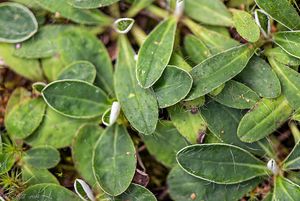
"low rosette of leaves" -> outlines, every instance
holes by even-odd
[[[4,122],[0,121],[0,200],[38,201],[42,200],[73,201],[163,201],[170,200],[179,201],[252,200],[291,201],[300,200],[300,73],[300,6],[297,1],[281,0],[128,0],[124,1],[114,0],[6,0],[0,4],[0,66],[22,76],[27,81],[15,84],[10,76],[1,78],[0,93],[10,91],[9,98],[3,98],[5,105]]]

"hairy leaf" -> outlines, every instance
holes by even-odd
[[[267,136],[273,132],[278,128],[285,122],[286,122],[291,115],[293,111],[288,102],[284,96],[280,96],[279,98],[273,99],[268,99],[264,98],[260,101],[243,117],[239,125],[238,130],[238,135],[241,141],[251,143],[259,140]]]
[[[175,33],[177,22],[174,17],[171,17],[166,20],[160,23],[150,34],[146,39],[142,45],[139,51],[138,58],[136,66],[136,74],[138,82],[143,88],[149,88],[160,78],[170,59],[172,54],[175,37]]]
[[[238,147],[232,145],[224,144],[205,144],[199,145],[192,145],[185,148],[178,152],[177,156],[177,160],[179,164],[186,172],[195,177],[216,183],[221,184],[234,184],[249,180],[259,176],[267,175],[268,171],[267,166],[261,161],[256,158],[248,152]]]
[[[283,168],[286,170],[292,170],[299,169],[300,167],[300,156],[299,158],[300,152],[300,143],[298,142],[294,147],[292,151],[290,153],[286,158],[283,163]]]
[[[139,86],[136,79],[135,74],[135,63],[133,51],[125,36],[120,36],[118,44],[119,50],[118,60],[117,60],[115,76],[115,87],[117,98],[120,103],[126,117],[133,127],[141,133],[146,134],[152,134],[155,130],[158,119],[158,110],[157,101],[154,92],[150,89],[144,89]]]
[[[274,34],[274,42],[278,45],[289,54],[295,57],[300,58],[300,50],[299,52],[300,45],[300,41],[299,39],[300,35],[300,31],[287,31],[285,32],[278,32]]]
[[[38,24],[35,17],[31,11],[23,5],[16,3],[6,2],[8,3],[0,3],[0,42],[15,43],[21,42],[26,40],[31,37],[36,33],[38,28]]]
[[[27,185],[31,186],[36,184],[49,183],[59,184],[57,178],[46,169],[39,169],[31,167],[27,165],[23,165],[22,168],[22,180],[26,182]]]
[[[125,127],[114,124],[113,126],[107,128],[99,138],[94,148],[93,157],[93,171],[96,178],[103,191],[110,195],[115,196],[119,195],[125,191],[128,188],[135,173],[136,166],[136,162],[135,151],[134,145]]]
[[[294,201],[299,199],[300,195],[300,186],[293,183],[287,179],[280,176],[277,176],[275,179],[275,184],[273,198],[274,201],[282,201],[280,200],[289,201]]]

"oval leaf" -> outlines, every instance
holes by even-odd
[[[46,105],[42,99],[40,98],[35,98],[37,99],[32,99],[22,102],[13,108],[6,117],[5,125],[8,132],[12,137],[17,139],[21,139],[25,138],[33,133],[39,126],[43,119],[45,111]]]
[[[232,145],[224,144],[204,144],[200,145],[192,145],[185,148],[178,152],[177,156],[177,160],[179,164],[186,172],[195,177],[216,183],[221,184],[233,184],[238,183],[252,179],[259,176],[267,175],[268,171],[266,165],[261,161],[256,158],[248,152],[238,147]]]
[[[287,0],[271,0],[273,1],[265,0],[255,0],[256,4],[263,10],[267,13],[274,19],[282,24],[288,28],[292,30],[296,30],[300,28],[300,17],[298,13],[291,3]]]
[[[64,69],[63,70],[58,77],[59,80],[68,79],[73,79],[85,81],[91,83],[93,83],[96,77],[96,71],[95,66],[91,63],[87,61],[79,61],[72,63]]]
[[[56,111],[62,114],[70,117],[79,118],[91,118],[99,116],[105,112],[109,107],[108,100],[107,102],[108,97],[106,95],[101,89],[86,82],[77,80],[62,80],[60,81],[56,81],[51,83],[44,88],[42,92],[43,97],[49,106],[53,108]]]
[[[23,159],[26,164],[35,168],[38,168],[43,169],[41,168],[49,169],[54,167],[59,163],[60,159],[60,154],[57,149],[54,148],[50,146],[37,146],[39,147],[35,147],[25,152],[25,157],[24,155]]]
[[[190,93],[187,98],[187,100],[192,100],[199,97],[204,95],[212,91],[221,85],[235,76],[243,70],[252,56],[254,52],[254,48],[246,45],[241,45],[243,46],[236,47],[223,52],[209,58],[205,60],[201,63],[196,66],[192,69],[191,74],[194,80],[192,89]]]
[[[244,116],[240,122],[238,129],[238,135],[241,141],[251,143],[259,140],[267,136],[280,127],[283,123],[287,121],[291,115],[294,110],[289,106],[288,102],[285,97],[282,96],[276,99],[268,99],[264,98],[260,101]]]
[[[294,57],[289,54],[281,48],[279,47],[274,47],[276,48],[268,49],[263,53],[268,57],[274,58],[277,62],[284,64],[288,66],[299,66],[300,64],[300,59]]]
[[[55,184],[38,184],[32,186],[28,188],[20,194],[17,198],[18,201],[38,201],[45,200],[43,201],[58,200],[63,200],[82,201],[76,194],[69,190],[59,185]]]
[[[189,92],[192,86],[192,82],[193,82],[191,75],[186,71],[175,66],[171,66],[169,65],[164,71],[160,79],[154,84],[153,89],[157,98],[158,102],[160,108],[165,108],[174,105],[183,99]],[[177,94],[172,92],[177,91]]]
[[[144,89],[139,86],[136,79],[135,74],[135,63],[134,57],[133,50],[130,45],[125,36],[121,35],[118,43],[119,49],[119,53],[117,62],[116,66],[115,79],[115,89],[118,100],[126,117],[133,127],[141,133],[146,134],[152,134],[155,130],[158,119],[158,110],[157,101],[155,95],[151,89]]]
[[[103,129],[97,125],[90,124],[86,124],[79,128],[72,144],[72,156],[76,169],[83,178],[93,187],[96,185],[96,180],[93,173],[92,164],[93,147],[94,147],[97,141],[103,133]]]
[[[133,143],[126,129],[122,126],[114,124],[113,126],[107,128],[99,138],[95,146],[93,154],[93,170],[95,177],[103,191],[110,195],[115,196],[119,195],[125,191],[128,188],[135,173],[136,165],[135,148]]]
[[[299,159],[300,151],[300,142],[298,142],[294,147],[292,151],[290,153],[286,158],[283,163],[283,168],[286,170],[293,170],[300,169],[300,157]]]
[[[150,34],[146,39],[142,45],[139,51],[138,58],[136,66],[136,74],[138,82],[143,88],[149,88],[160,78],[170,59],[172,54],[175,37],[175,34],[177,23],[176,19],[173,17],[171,17],[166,20],[160,23]]]
[[[31,11],[29,9],[22,5],[17,3],[0,3],[0,42],[15,43],[21,42],[26,40],[32,36],[36,33],[38,28],[38,24],[35,17]]]
[[[219,0],[185,0],[185,14],[195,20],[205,24],[223,26],[232,26],[232,17],[230,13],[227,9],[225,5]]]
[[[168,176],[167,183],[168,181],[169,190],[171,197],[176,201],[213,201],[222,200],[226,201],[233,200],[238,200],[246,194],[257,186],[262,179],[255,179],[244,182],[239,184],[227,185],[222,185],[209,182],[192,176],[187,173],[177,166],[172,169]]]
[[[236,76],[236,79],[240,82],[244,83],[256,92],[257,92],[259,96],[267,98],[274,98],[278,97],[281,93],[281,87],[280,82],[275,73],[270,66],[265,60],[260,58],[261,57],[253,56],[245,68],[241,73]]]
[[[248,13],[244,11],[239,11],[237,10],[233,12],[233,17],[234,25],[236,28],[238,33],[246,40],[250,42],[255,42],[259,40],[260,36],[260,30],[258,26],[251,15]]]
[[[122,201],[126,200],[131,201],[157,201],[157,200],[154,195],[153,195],[151,191],[150,191],[144,187],[140,185],[132,183],[126,191],[120,195],[111,200],[112,201]]]
[[[221,93],[220,93],[216,96],[211,96],[214,100],[226,106],[238,109],[248,109],[254,106],[256,102],[258,102],[260,98],[259,97],[255,92],[248,87],[241,83],[231,80],[227,82],[226,82],[225,86]]]
[[[25,165],[23,165],[22,168],[22,179],[27,185],[31,186],[36,184],[49,183],[59,184],[59,183],[55,176],[46,169],[39,169],[35,168]]]

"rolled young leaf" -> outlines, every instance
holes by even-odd
[[[300,74],[296,71],[285,65],[280,63],[274,59],[270,58],[269,57],[269,61],[274,70],[277,74],[280,80],[282,87],[282,92],[285,96],[291,106],[296,110],[300,109]]]
[[[93,155],[93,160],[92,164],[94,175],[102,190],[108,194],[114,196],[120,195],[122,193],[128,188],[132,180],[135,173],[136,165],[135,148],[133,143],[125,127],[115,124],[112,126],[107,128],[99,138],[94,148]]]
[[[15,139],[23,139],[29,136],[30,135],[38,128],[42,121],[44,116],[46,105],[42,99],[40,98],[35,98],[37,99],[32,99],[26,100],[20,103],[11,110],[6,117],[5,124],[7,130],[11,137]]]
[[[177,25],[177,21],[175,17],[169,17],[168,19],[160,23],[148,36],[142,45],[140,49],[138,54],[138,58],[136,66],[136,76],[139,84],[144,88],[149,88],[160,78],[170,59],[173,51],[173,47],[175,38],[175,33]]]
[[[289,54],[295,57],[300,58],[300,36],[300,31],[287,31],[283,32],[278,32],[274,34],[274,42],[278,45]]]
[[[222,104],[227,106],[230,107],[238,109],[249,109],[254,106],[256,102],[258,102],[260,98],[259,97],[255,92],[245,85],[241,83],[231,80],[227,82],[226,81],[225,88],[216,96],[211,96],[211,98]]]
[[[264,98],[255,105],[242,119],[239,124],[238,131],[238,136],[241,141],[251,143],[259,140],[267,136],[273,132],[289,119],[293,111],[293,110],[284,96],[280,96],[279,98],[273,99],[268,99]]]
[[[246,40],[250,42],[255,42],[259,40],[260,36],[260,30],[258,26],[251,15],[248,13],[244,11],[242,11],[234,10],[233,15],[234,26],[236,27],[238,33]]]
[[[180,167],[176,166],[170,172],[167,179],[170,195],[175,201],[190,201],[194,200],[199,201],[205,200],[206,201],[219,201],[223,200],[225,201],[238,200],[246,194],[257,186],[262,180],[261,178],[256,178],[242,183],[229,185],[223,185],[217,184],[194,177],[183,171]]]
[[[160,79],[153,85],[153,89],[157,98],[158,104],[160,108],[165,108],[174,105],[183,99],[184,99],[191,89],[193,80],[190,74],[186,71],[178,67],[174,66],[168,65],[164,71]]]
[[[120,35],[118,43],[119,53],[116,66],[115,77],[115,92],[118,100],[126,117],[133,127],[139,132],[145,134],[152,134],[155,130],[158,119],[158,107],[156,98],[154,92],[150,89],[144,89],[139,86],[136,79],[135,74],[135,63],[134,57],[133,50],[128,41],[125,35]]]
[[[260,96],[266,98],[274,98],[278,97],[281,93],[281,87],[279,79],[277,77],[276,73],[275,73],[267,62],[259,57],[255,56],[253,56],[243,71],[235,77],[236,80],[248,86],[256,92]]]
[[[194,81],[192,89],[186,99],[188,100],[192,100],[204,95],[212,91],[241,72],[246,66],[248,62],[254,53],[254,46],[243,45],[241,46],[235,47],[226,51],[222,52],[207,59],[193,68],[191,72]]]
[[[58,80],[69,79],[73,79],[80,80],[88,82],[92,84],[94,81],[96,77],[96,69],[94,65],[88,61],[77,61],[75,62],[74,62],[69,65],[61,71],[59,77],[58,75]]]
[[[275,184],[273,196],[273,200],[279,201],[283,200],[286,201],[294,201],[299,199],[300,195],[300,186],[283,177],[279,176],[275,178]]]
[[[99,116],[105,112],[105,110],[109,108],[108,99],[107,95],[99,88],[88,83],[83,81],[75,80],[59,80],[51,83],[44,88],[42,92],[43,97],[47,104],[56,111],[64,115],[75,118],[93,118]]]
[[[120,0],[86,0],[82,1],[74,0],[68,0],[69,3],[73,6],[77,8],[88,9],[102,7],[110,5],[119,1]]]
[[[38,26],[37,20],[31,11],[23,5],[16,3],[6,2],[8,3],[0,3],[0,42],[12,43],[16,43],[24,41],[31,37],[37,32]]]
[[[60,155],[57,149],[54,148],[50,146],[37,146],[25,152],[25,157],[24,155],[23,159],[26,164],[35,168],[39,168],[43,169],[43,168],[47,169],[55,167],[59,162],[60,160]]]
[[[286,170],[293,170],[300,169],[300,156],[299,158],[300,152],[300,142],[298,142],[294,147],[292,151],[290,153],[282,163],[283,163],[283,168]]]
[[[63,200],[82,201],[76,194],[69,190],[68,189],[56,184],[38,184],[29,187],[18,196],[18,201],[32,201],[51,200]]]
[[[292,30],[295,30],[300,29],[300,17],[297,12],[297,11],[293,6],[288,0],[273,0],[271,1],[267,0],[255,0],[256,4],[263,10],[267,13],[274,19],[283,25]]]
[[[233,23],[231,14],[230,13],[227,9],[225,5],[219,0],[185,0],[185,14],[195,20],[205,24],[221,26],[232,26]]]
[[[213,182],[219,184],[234,184],[249,180],[259,176],[268,175],[268,170],[265,164],[243,149],[232,145],[224,144],[200,144],[196,145],[192,145],[184,148],[177,153],[177,160],[181,168],[188,173],[193,176],[204,180]]]

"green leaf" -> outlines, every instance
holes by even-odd
[[[232,145],[224,144],[199,144],[189,146],[183,149],[177,153],[177,160],[179,164],[186,172],[195,177],[209,181],[219,184],[234,184],[249,180],[259,176],[267,175],[268,171],[267,166],[261,161],[256,158],[248,152],[238,147]]]
[[[300,74],[296,71],[292,69],[285,65],[278,62],[273,59],[269,58],[269,61],[271,65],[277,74],[280,80],[282,87],[282,92],[285,96],[291,106],[296,110],[300,108]]]
[[[293,149],[283,162],[283,168],[286,170],[293,170],[300,169],[300,156],[299,158],[300,152],[300,143],[298,142],[294,147]]]
[[[134,57],[133,50],[128,41],[123,34],[119,39],[118,45],[119,49],[119,53],[116,66],[115,75],[115,91],[117,98],[121,105],[123,111],[126,117],[132,126],[141,133],[146,134],[152,134],[155,130],[158,119],[158,110],[157,101],[155,95],[151,89],[144,89],[139,86],[136,79],[135,74],[135,63]]]
[[[110,201],[148,201],[157,201],[157,200],[151,191],[140,185],[132,183],[126,191],[120,195],[111,199]]]
[[[59,80],[51,83],[44,88],[42,92],[43,97],[47,104],[56,111],[64,115],[75,118],[93,118],[99,116],[105,112],[109,107],[108,98],[104,92],[101,89],[86,82],[77,80]]]
[[[32,59],[45,58],[53,56],[58,52],[57,41],[58,35],[60,34],[67,29],[71,27],[72,26],[58,25],[47,25],[40,28],[37,34],[25,42],[22,43],[20,48],[16,49],[15,48],[14,55],[16,56],[24,58]]]
[[[7,65],[11,70],[24,77],[32,81],[39,81],[43,80],[43,76],[41,68],[38,60],[30,60],[19,58],[13,55],[15,47],[12,44],[0,43],[0,61],[1,59],[4,63],[6,67]]]
[[[125,34],[129,32],[133,26],[135,21],[133,18],[121,18],[117,19],[114,23],[114,27],[116,32],[123,34]]]
[[[209,49],[213,55],[229,49],[237,46],[241,43],[229,37],[215,31],[206,28],[184,17],[183,21],[186,25],[193,33],[195,35],[200,38]]]
[[[115,196],[119,195],[125,191],[129,186],[132,180],[135,173],[136,165],[135,148],[133,143],[125,127],[114,124],[113,126],[107,128],[99,138],[94,148],[93,157],[93,170],[95,177],[103,191],[110,195]]]
[[[169,62],[169,65],[172,65],[177,66],[182,69],[189,72],[192,68],[183,57],[179,54],[175,52],[174,51]]]
[[[232,26],[233,22],[232,21],[232,17],[230,13],[227,9],[225,5],[219,0],[186,0],[185,3],[185,14],[195,20],[205,24],[223,26]]]
[[[235,145],[247,150],[252,153],[259,155],[264,155],[265,151],[259,146],[262,142],[256,143],[248,144],[241,142],[237,135],[237,130],[239,123],[243,116],[242,111],[237,109],[229,108],[211,100],[208,104],[201,108],[201,113],[206,122],[209,129],[217,139],[218,139],[222,142]]]
[[[18,196],[18,201],[39,201],[43,200],[44,201],[63,200],[82,201],[76,194],[69,190],[59,185],[55,184],[38,184],[29,187]]]
[[[26,40],[31,37],[37,32],[38,26],[36,19],[32,12],[27,8],[21,4],[8,2],[9,3],[0,3],[0,42],[15,43],[21,42]]]
[[[279,46],[285,51],[289,54],[297,58],[300,58],[300,50],[299,52],[300,45],[300,41],[299,39],[300,35],[300,31],[286,31],[282,32],[278,32],[274,34],[274,42]]]
[[[95,9],[88,10],[86,9],[82,9],[76,8],[70,5],[68,1],[45,0],[36,0],[34,1],[43,8],[51,12],[55,13],[73,21],[78,23],[92,25],[101,25],[105,26],[106,25],[110,25],[112,22],[111,18],[101,13],[99,10]]]
[[[264,98],[255,105],[242,119],[239,125],[238,130],[238,137],[242,140],[240,141],[251,143],[259,140],[267,136],[273,132],[289,119],[293,111],[293,109],[289,106],[288,102],[284,96],[280,96],[279,98],[273,99],[268,99]]]
[[[260,36],[260,29],[253,18],[252,15],[244,11],[236,10],[234,10],[233,15],[234,26],[236,27],[238,33],[246,40],[250,42],[255,42],[259,40]]]
[[[27,138],[25,140],[29,145],[34,146],[44,145],[48,145],[52,146],[56,148],[61,148],[66,147],[70,145],[74,136],[76,132],[83,124],[90,123],[95,123],[99,122],[95,119],[76,119],[67,117],[56,112],[49,107],[47,107],[44,119],[39,128],[31,135]]]
[[[260,9],[256,9],[254,12],[254,13],[256,20],[258,27],[259,25],[260,30],[266,39],[270,33],[269,33],[271,30],[271,22],[270,18],[264,11]]]
[[[174,201],[180,201],[215,201],[219,200],[226,201],[238,200],[257,186],[261,182],[260,178],[253,179],[239,184],[227,185],[223,185],[212,183],[208,181],[203,180],[190,175],[177,166],[172,169],[168,176],[167,180],[170,194]]]
[[[174,125],[178,130],[190,143],[195,144],[199,141],[198,140],[199,136],[206,132],[206,123],[199,112],[197,106],[194,110],[194,108],[190,109],[179,103],[179,104],[176,105],[169,108],[168,107],[168,112],[172,121]]]
[[[24,156],[23,159],[26,164],[32,167],[40,169],[44,169],[42,168],[49,169],[54,167],[59,163],[60,159],[60,154],[57,149],[54,148],[50,146],[38,146],[36,147],[29,149],[31,150],[26,151]]]
[[[92,166],[92,162],[93,148],[103,132],[103,129],[96,124],[86,124],[84,125],[78,129],[76,136],[74,138],[72,145],[72,156],[74,163],[75,167],[78,172],[84,179],[86,181],[93,187],[96,185],[96,180],[94,176]]]
[[[142,10],[150,5],[155,1],[153,0],[134,0],[132,5],[130,7],[126,14],[126,16],[130,17],[134,17],[135,16]]]
[[[78,0],[80,1],[76,0],[68,0],[68,4],[69,3],[73,6],[77,8],[88,9],[102,7],[110,5],[119,1],[120,0],[83,0],[85,1]]]
[[[257,5],[274,19],[288,28],[292,30],[296,30],[300,28],[300,17],[297,12],[297,11],[290,2],[291,1],[285,0],[271,0],[273,1],[265,0],[255,0]]]
[[[252,56],[254,52],[254,48],[246,45],[242,45],[228,50],[213,56],[205,60],[201,63],[196,66],[192,69],[191,74],[194,80],[192,89],[190,93],[187,98],[187,100],[192,100],[199,97],[204,95],[212,91],[241,72],[245,67]]]
[[[287,179],[280,176],[277,176],[275,179],[275,184],[273,196],[273,200],[276,201],[294,201],[299,199],[300,195],[300,186],[293,183]]]
[[[19,87],[15,89],[10,96],[10,97],[7,103],[5,111],[5,116],[7,117],[11,110],[22,102],[27,100],[30,99],[31,95],[31,93],[26,89],[22,87]],[[7,119],[8,118],[5,118],[5,122]]]
[[[8,172],[14,165],[15,161],[15,156],[13,154],[5,153],[0,153],[0,175],[1,175]]]
[[[153,89],[157,98],[158,103],[160,108],[165,108],[174,105],[180,101],[184,98],[185,98],[191,89],[193,80],[190,74],[186,71],[178,67],[169,65],[164,71],[160,79],[154,84]],[[174,91],[178,91],[175,94]]]
[[[190,56],[187,58],[193,62],[193,63],[198,64],[206,59],[211,56],[211,53],[207,46],[204,43],[204,42],[195,36],[190,34],[191,35],[187,35],[184,39],[184,48],[188,56]]]
[[[35,99],[30,99],[23,102],[22,102],[13,108],[6,117],[5,124],[7,130],[11,137],[15,138],[16,139],[22,139],[30,135],[38,128],[42,121],[44,116],[46,105],[42,99],[41,98],[37,98]]]
[[[240,82],[244,83],[252,89],[259,94],[259,96],[267,98],[274,98],[278,97],[281,93],[281,87],[280,82],[275,73],[267,62],[259,57],[255,56],[251,58],[249,62],[245,68],[241,73],[236,76],[236,79]]]
[[[226,106],[238,109],[248,109],[254,106],[256,102],[258,102],[260,98],[259,97],[254,91],[245,85],[241,83],[231,80],[227,82],[226,82],[225,86],[221,93],[220,93],[216,96],[211,96],[214,100]]]
[[[300,64],[300,59],[296,58],[292,56],[286,52],[281,48],[279,47],[274,47],[276,48],[268,49],[263,53],[268,57],[269,57],[273,58],[280,63],[284,64],[288,66],[299,66]]]
[[[176,165],[176,154],[179,150],[190,144],[186,141],[186,140],[177,130],[173,125],[171,122],[165,121],[160,121],[157,126],[156,131],[151,135],[146,136],[142,136],[146,146],[150,154],[154,155],[156,159],[166,166],[168,167],[172,167]]]
[[[59,184],[59,183],[55,176],[52,174],[46,169],[39,169],[35,168],[25,165],[23,165],[22,168],[22,179],[27,185],[31,186],[37,184],[46,183],[50,183]]]
[[[136,74],[138,82],[143,88],[149,88],[160,78],[170,59],[172,54],[175,37],[175,34],[177,23],[176,19],[173,17],[171,17],[166,20],[160,23],[148,36],[142,45],[139,51],[137,63],[136,68]]]
[[[106,91],[109,96],[113,96],[114,92],[113,87],[113,70],[110,57],[105,47],[101,41],[96,36],[89,32],[85,30],[81,29],[72,29],[74,30],[66,31],[59,39],[60,56],[66,66],[75,61],[83,60],[91,62],[96,68],[96,72],[97,72],[96,76],[95,85]]]
[[[96,77],[96,71],[95,66],[91,63],[87,61],[77,61],[75,62],[74,62],[69,65],[61,71],[59,76],[58,77],[59,80],[68,79],[73,79],[85,81],[91,83],[93,83]]]

